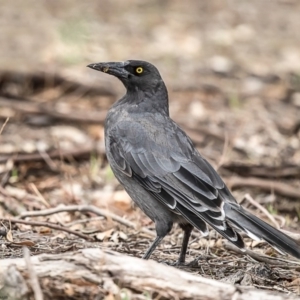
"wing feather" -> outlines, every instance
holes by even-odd
[[[116,128],[116,136],[118,140],[114,139],[110,148],[115,163],[120,170],[125,174],[133,178],[155,198],[175,213],[180,214],[189,222],[205,234],[207,231],[204,221],[214,228],[222,235],[241,248],[244,245],[240,236],[230,226],[225,220],[224,205],[224,201],[225,197],[228,192],[222,180],[216,172],[207,161],[202,158],[198,152],[192,146],[190,141],[178,127],[174,128],[164,128],[165,132],[166,140],[160,136],[165,133],[152,131],[152,127],[146,129],[138,123],[134,124],[126,122],[121,129]],[[174,143],[170,144],[169,139]],[[159,135],[159,139],[154,138]]]

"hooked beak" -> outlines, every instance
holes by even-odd
[[[129,73],[128,72],[124,67],[130,63],[126,62],[111,62],[97,63],[93,63],[86,66],[90,68],[99,71],[115,76],[119,78],[127,78]]]

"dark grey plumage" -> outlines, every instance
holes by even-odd
[[[105,125],[105,133],[106,153],[113,172],[128,193],[145,214],[155,222],[157,237],[144,256],[147,260],[161,241],[170,231],[174,223],[178,223],[184,231],[184,237],[178,263],[184,262],[189,238],[194,226],[204,235],[208,233],[206,224],[208,224],[235,245],[243,250],[245,244],[236,229],[244,231],[252,238],[264,240],[280,251],[300,258],[300,247],[295,241],[242,208],[236,201],[220,177],[210,164],[200,155],[187,135],[169,116],[168,96],[166,87],[158,71],[152,64],[143,61],[129,60],[128,61],[91,64],[87,67],[113,75],[121,80],[127,91],[124,97],[115,103],[108,112]]]

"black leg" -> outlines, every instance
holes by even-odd
[[[153,252],[163,239],[163,237],[157,236],[151,245],[146,252],[142,258],[145,259],[149,259],[149,258]]]
[[[184,233],[181,249],[178,261],[177,262],[178,265],[186,263],[185,262],[185,260],[187,249],[190,236],[193,229],[193,226],[189,224],[186,224],[182,225],[181,223],[180,227],[183,229]]]

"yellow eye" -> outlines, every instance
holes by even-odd
[[[135,70],[135,71],[137,74],[141,74],[143,72],[143,68],[141,67],[137,67]]]

